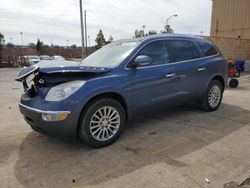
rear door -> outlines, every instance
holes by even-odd
[[[194,46],[194,44],[187,40],[183,40],[182,39],[178,40],[170,40],[168,41],[168,45],[172,55],[171,58],[171,63],[175,65],[176,70],[175,71],[176,79],[178,79],[177,93],[177,101],[181,103],[189,99],[193,99],[199,96],[199,91],[201,87],[202,86],[206,84],[207,76],[203,76],[205,75],[200,72],[204,72],[201,59],[200,58],[200,54]]]

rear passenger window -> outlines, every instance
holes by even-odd
[[[215,49],[213,45],[208,42],[203,42],[199,41],[198,44],[202,50],[202,51],[205,57],[206,56],[210,56],[214,55],[218,53],[216,49]]]
[[[137,56],[141,55],[145,55],[149,56],[152,60],[152,64],[149,66],[153,65],[157,65],[166,64],[170,62],[169,57],[169,56],[166,43],[165,41],[155,41],[157,42],[153,42],[147,45],[139,52]]]
[[[171,50],[173,62],[183,61],[193,59],[195,58],[191,48],[188,41],[174,41],[170,40],[169,42],[168,40],[168,45]]]

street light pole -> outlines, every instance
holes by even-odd
[[[10,37],[10,42],[12,45],[12,37]]]
[[[90,36],[88,36],[89,48],[90,46]]]
[[[20,32],[22,45],[23,47],[23,32]]]
[[[170,25],[168,23],[171,18],[176,17],[179,15],[175,14],[171,16],[166,20],[166,25]]]
[[[80,15],[81,29],[81,33],[82,47],[82,60],[84,57],[84,32],[83,19],[82,4],[82,0],[79,0],[80,6]]]
[[[86,15],[86,10],[84,10],[84,18],[85,32],[85,51],[87,57],[88,55],[88,50],[87,37],[87,28]]]

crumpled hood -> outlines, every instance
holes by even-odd
[[[18,81],[22,81],[30,75],[37,72],[48,74],[59,73],[104,73],[108,72],[112,70],[112,68],[98,67],[94,67],[84,66],[81,62],[71,61],[62,61],[54,60],[51,60],[47,61],[41,61],[38,63],[34,65],[28,67],[24,67],[19,73],[17,78],[15,79]]]

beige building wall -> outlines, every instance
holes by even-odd
[[[210,35],[213,37],[222,37],[233,38],[250,39],[250,0],[212,0],[213,4],[212,9],[212,13],[211,28]]]
[[[231,60],[229,59],[236,60],[250,60],[250,39],[236,39],[232,38],[216,37],[208,37],[220,50],[226,60]]]

